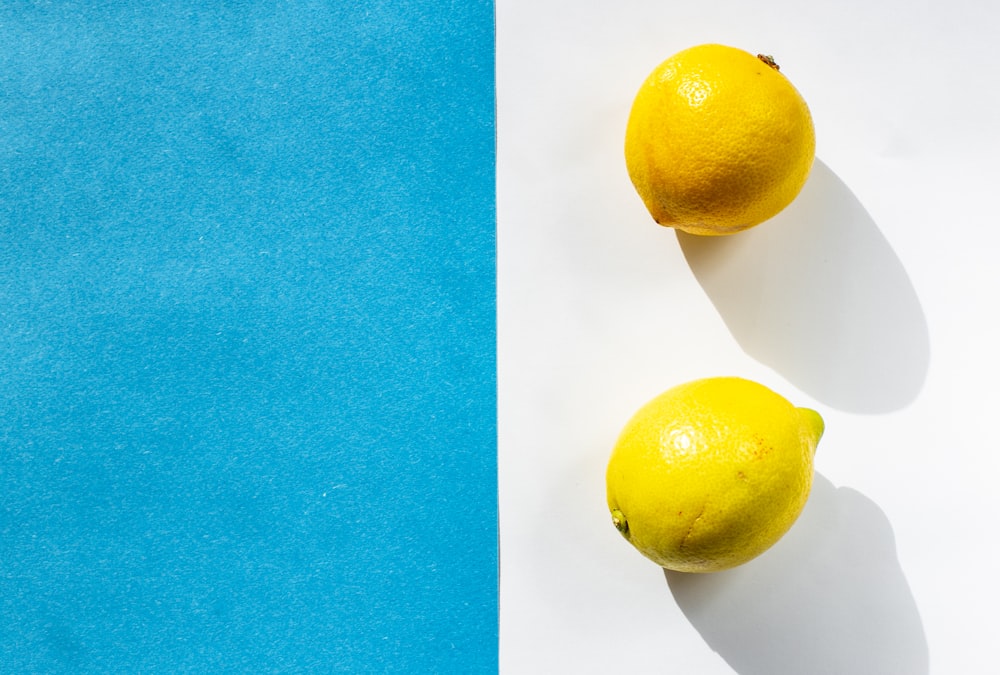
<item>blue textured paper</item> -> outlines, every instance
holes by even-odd
[[[0,673],[346,672],[490,672],[496,669],[497,600],[493,7],[492,2],[56,2],[3,2],[0,23]]]

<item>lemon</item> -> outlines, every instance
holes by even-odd
[[[614,525],[637,550],[664,568],[687,572],[710,572],[730,568],[748,561],[767,550],[789,530],[806,503],[812,485],[814,452],[825,427],[821,416],[813,410],[795,407],[781,396],[759,383],[736,377],[719,377],[693,381],[670,389],[643,406],[624,427],[610,457],[606,475],[608,505]]]
[[[794,200],[806,181],[814,159],[815,139],[813,123],[807,104],[770,56],[756,56],[734,47],[711,44],[684,49],[655,68],[641,86],[633,102],[626,129],[625,154],[627,170],[639,195],[656,222],[698,235],[725,235],[748,229],[776,215]]]

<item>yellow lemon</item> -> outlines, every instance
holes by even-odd
[[[741,378],[721,377],[698,380],[670,389],[643,406],[625,426],[611,454],[606,475],[608,505],[614,525],[635,548],[662,567],[683,572],[710,572],[730,568],[748,561],[767,550],[789,530],[806,503],[812,485],[814,452],[825,426],[817,411],[796,407],[766,386]]]
[[[770,56],[757,56],[733,47],[711,44],[684,49],[658,66],[642,84],[634,100],[626,128],[625,150],[626,166],[636,190],[656,222],[698,235],[723,235],[745,230],[773,217],[793,201],[805,183],[815,156],[815,136],[811,115],[804,100]]]

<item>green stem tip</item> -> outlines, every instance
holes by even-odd
[[[616,529],[623,535],[627,534],[628,530],[628,523],[623,513],[618,509],[614,509],[611,511],[612,521]]]

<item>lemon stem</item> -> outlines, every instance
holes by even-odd
[[[812,446],[812,451],[815,453],[816,448],[825,431],[825,424],[823,419],[819,413],[814,410],[807,408],[799,408],[799,413],[806,430],[808,438]]]
[[[775,61],[773,57],[769,55],[759,54],[756,57],[775,70],[780,72],[780,67]]]
[[[623,535],[627,534],[628,530],[628,523],[623,513],[618,509],[614,509],[611,511],[612,521],[616,529]]]

